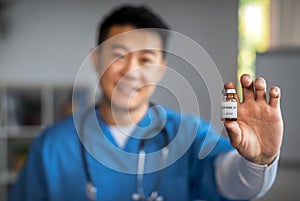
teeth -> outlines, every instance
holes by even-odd
[[[137,89],[138,88],[128,87],[122,86],[118,86],[119,89],[128,93],[132,93],[136,91]]]

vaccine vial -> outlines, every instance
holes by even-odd
[[[235,97],[236,91],[235,89],[223,89],[222,94],[223,92],[223,98],[221,104],[221,120],[224,121],[236,121],[237,119],[237,101]]]

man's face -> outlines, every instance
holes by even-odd
[[[103,98],[111,104],[115,109],[130,110],[134,110],[146,105],[148,105],[150,96],[152,95],[155,89],[156,85],[164,74],[166,64],[161,50],[162,48],[162,42],[160,37],[156,32],[148,30],[136,30],[135,26],[127,25],[114,25],[109,29],[107,38],[109,41],[104,43],[99,50],[99,58],[98,71],[101,76],[100,83],[102,88]]]

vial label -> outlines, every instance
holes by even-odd
[[[237,102],[221,102],[221,119],[225,120],[228,119],[237,119]]]

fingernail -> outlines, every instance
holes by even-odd
[[[264,85],[265,83],[265,81],[261,79],[257,79],[256,82],[256,83],[260,85]]]
[[[279,92],[278,88],[273,88],[272,91],[276,96],[277,94],[278,96]]]

